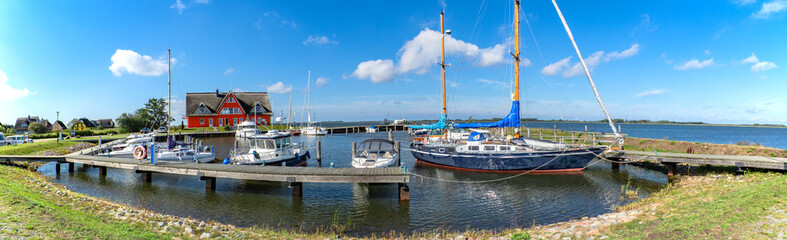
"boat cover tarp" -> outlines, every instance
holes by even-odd
[[[445,114],[441,114],[440,120],[437,122],[433,124],[429,125],[409,125],[408,127],[412,129],[446,129],[447,127],[446,118],[447,120],[447,115]]]
[[[519,101],[513,101],[510,113],[505,117],[497,122],[487,123],[472,123],[456,124],[452,124],[452,128],[492,128],[515,127],[520,127],[520,121],[519,110],[520,108]]]

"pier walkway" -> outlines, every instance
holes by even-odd
[[[756,156],[728,155],[695,154],[683,153],[653,152],[620,150],[611,150],[603,153],[603,157],[614,160],[639,161],[652,161],[666,165],[669,175],[677,174],[677,164],[713,165],[716,166],[729,166],[741,168],[754,168],[776,170],[787,170],[787,158]],[[613,168],[618,167],[619,163],[613,163]]]
[[[99,147],[95,147],[84,151],[61,156],[43,156],[5,155],[0,156],[0,161],[56,161],[55,174],[60,174],[61,164],[68,164],[68,172],[73,172],[76,164],[81,164],[99,169],[99,175],[104,178],[107,173],[107,168],[128,169],[142,175],[141,179],[146,182],[152,182],[152,173],[172,174],[177,175],[196,176],[206,183],[206,190],[216,190],[216,178],[280,182],[287,182],[292,189],[292,196],[302,196],[302,183],[393,183],[398,184],[399,194],[399,199],[403,201],[409,201],[409,187],[405,184],[409,183],[409,174],[403,169],[398,167],[384,168],[340,168],[306,167],[263,166],[249,165],[228,165],[213,163],[203,163],[163,161],[158,162],[154,165],[148,160],[142,161],[126,158],[113,158],[91,155]]]

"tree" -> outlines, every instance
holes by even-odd
[[[69,128],[73,128],[73,127],[78,121],[78,119],[77,118],[73,118],[72,120],[68,122],[67,127]]]
[[[144,120],[146,124],[145,126],[149,126],[153,129],[157,129],[161,126],[167,126],[168,122],[174,121],[174,119],[168,116],[166,111],[167,103],[163,98],[153,98],[149,99],[144,108],[137,110],[138,116]]]
[[[141,117],[137,114],[140,113],[142,109],[138,109],[136,113],[123,113],[117,120],[119,127],[127,132],[139,132],[142,128],[146,126],[146,121]]]
[[[7,131],[6,130],[3,126],[1,122],[0,124],[0,133]]]
[[[28,127],[28,130],[36,134],[41,134],[46,133],[48,132],[48,128],[43,123],[37,122],[33,122],[35,123],[31,123]]]

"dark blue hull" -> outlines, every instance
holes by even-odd
[[[239,164],[246,165],[254,165],[277,166],[302,166],[306,165],[308,160],[309,160],[310,156],[307,151],[307,153],[303,155],[292,155],[284,156],[274,159],[269,160],[265,160],[263,165],[263,161],[249,162],[241,163]]]
[[[411,152],[419,163],[441,167],[463,170],[497,172],[527,172],[525,171],[544,172],[577,171],[582,169],[606,148],[600,147],[567,150],[565,151],[543,151],[502,154],[460,153],[455,152],[452,147],[442,147],[438,148],[419,145],[412,145]],[[442,153],[438,150],[442,148]]]

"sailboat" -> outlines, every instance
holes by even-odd
[[[512,95],[512,106],[509,114],[497,122],[485,123],[452,124],[451,128],[462,129],[471,129],[470,134],[464,140],[449,139],[447,134],[437,141],[432,141],[428,138],[411,143],[411,152],[419,164],[452,169],[485,172],[558,172],[581,171],[591,160],[608,148],[601,146],[573,146],[566,144],[536,139],[519,137],[520,119],[519,86],[519,14],[520,4],[519,0],[514,0],[515,5],[514,16],[514,53],[512,53],[514,61],[514,91]],[[587,69],[575,43],[574,47],[585,70],[598,101],[604,111],[616,137],[615,143],[622,139],[616,130],[597,92]],[[502,137],[495,136],[489,131],[481,128],[514,128],[514,136]],[[447,130],[447,126],[442,125],[445,115],[445,104],[440,122],[429,126],[422,126],[421,128],[435,129],[442,128]],[[574,42],[569,29],[556,3],[552,0],[573,43]]]
[[[305,135],[311,135],[318,136],[327,134],[327,129],[317,126],[313,125],[311,120],[310,103],[310,69],[308,75],[307,86],[305,108],[305,112],[307,116],[307,126],[302,129],[302,133]]]
[[[442,72],[442,112],[438,122],[428,125],[409,125],[408,128],[418,131],[424,131],[428,135],[424,137],[416,137],[412,139],[416,143],[428,143],[431,141],[443,141],[447,140],[448,131],[447,119],[445,73],[445,54],[444,42],[446,36],[450,35],[451,31],[450,30],[446,31],[444,25],[444,13],[442,10],[440,14],[441,24],[441,62],[440,64]],[[432,137],[429,134],[435,131],[440,131],[444,134],[442,136]]]

